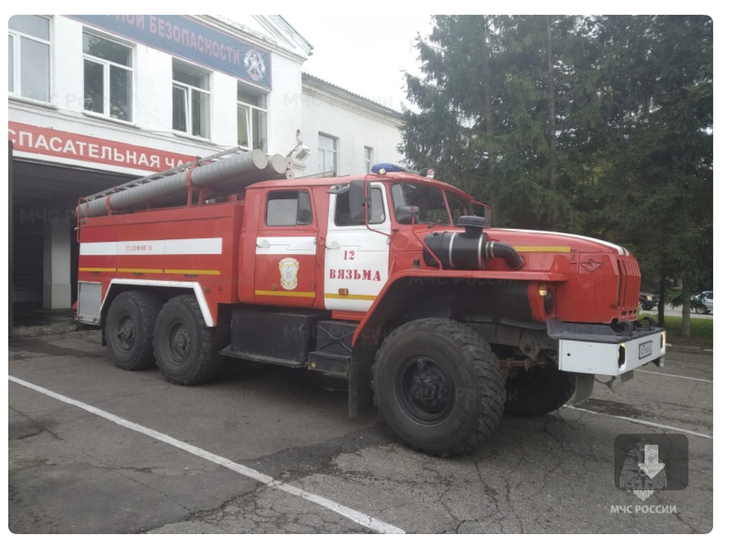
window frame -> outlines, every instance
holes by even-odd
[[[246,129],[247,143],[244,147],[248,149],[267,149],[268,125],[268,111],[266,107],[266,94],[262,92],[256,91],[238,81],[237,90],[237,112],[244,111]],[[264,106],[257,105],[239,99],[242,93],[258,96]],[[237,137],[236,141],[237,145],[242,145],[240,135],[241,120],[237,113]],[[254,126],[261,126],[262,130],[259,130],[257,134],[260,145],[254,145]],[[254,122],[255,113],[261,113],[263,116],[263,124]]]
[[[121,122],[134,123],[134,67],[135,49],[134,45],[110,37],[87,28],[83,28],[82,32],[83,36],[88,35],[120,46],[129,50],[130,56],[130,66],[99,57],[85,52],[84,47],[82,52],[84,69],[83,76],[84,103],[83,108],[84,112]],[[96,64],[103,68],[103,89],[102,93],[103,103],[103,113],[85,106],[85,68],[86,62]],[[112,114],[111,92],[112,72],[112,67],[129,73],[129,79],[127,95],[128,113],[129,118],[125,119]]]
[[[40,15],[34,16],[46,20],[49,39],[44,39],[10,27],[10,20],[13,16],[9,18],[8,36],[12,43],[9,48],[9,56],[12,66],[12,73],[9,72],[12,81],[13,87],[7,91],[10,95],[40,103],[51,103],[52,89],[52,45],[53,33],[52,18]],[[47,46],[47,63],[45,80],[46,84],[46,98],[40,99],[25,95],[23,89],[23,57],[22,40],[24,39]]]
[[[331,135],[319,132],[318,137],[318,156],[319,154],[318,169],[320,174],[325,174],[330,171],[334,174],[331,176],[337,176],[338,168],[338,158],[339,148],[338,143],[339,139]],[[332,141],[333,145],[333,149],[325,148],[321,146],[321,138],[325,138]],[[332,160],[332,168],[327,170],[326,167],[326,159],[327,154],[331,154]]]
[[[402,221],[396,218],[396,208],[402,206],[414,206],[418,207],[420,211],[419,216],[416,220],[416,223],[424,223],[438,225],[449,226],[453,225],[452,215],[445,191],[434,186],[405,182],[405,181],[393,183],[390,188],[392,203],[394,210],[394,218],[399,224],[406,225],[412,221]],[[401,199],[409,194],[404,192],[404,187],[413,188],[417,193],[417,197],[424,201],[428,202],[428,206],[422,207],[420,203],[411,203],[415,200]],[[444,219],[436,219],[438,215],[431,215],[431,212],[445,212],[441,215],[447,217],[447,221]],[[433,208],[430,204],[434,202],[440,203],[442,207]],[[437,197],[432,195],[437,192]]]
[[[315,217],[312,204],[310,191],[303,189],[283,189],[268,191],[266,196],[264,218],[264,225],[268,227],[304,227],[313,226]],[[296,202],[295,211],[295,223],[280,223],[270,222],[270,212],[273,201],[286,201],[293,200]],[[300,212],[305,210],[310,212],[310,220],[300,220]],[[287,195],[295,194],[294,198]],[[301,198],[304,198],[304,203],[301,202]],[[302,207],[307,205],[307,208]],[[272,196],[280,195],[276,197]]]
[[[365,220],[357,222],[350,221],[349,223],[341,218],[345,215],[349,216],[348,210],[349,206],[349,190],[342,192],[336,194],[333,221],[335,227],[363,227],[375,225],[381,225],[385,223],[387,215],[386,206],[385,189],[382,183],[376,182],[368,185],[368,197],[369,199],[367,217],[368,217],[367,224]],[[373,213],[374,207],[381,210],[381,216],[380,220],[373,221]]]
[[[211,135],[211,97],[210,93],[211,79],[211,72],[207,70],[185,63],[175,58],[172,61],[172,77],[171,81],[172,87],[172,128],[175,133],[184,134],[194,138],[210,139]],[[193,93],[196,92],[205,96],[205,104],[203,117],[205,121],[201,123],[204,129],[198,134],[194,134],[193,112],[195,108],[193,105]],[[173,103],[175,89],[185,93],[185,126],[186,130],[181,130],[176,128],[175,124],[174,112],[176,108]],[[176,69],[195,76],[198,75],[206,80],[207,89],[183,82],[178,80],[173,76]]]

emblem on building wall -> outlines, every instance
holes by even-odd
[[[244,57],[244,66],[250,78],[255,81],[262,81],[266,70],[266,66],[263,57],[255,48],[251,50],[247,51]]]

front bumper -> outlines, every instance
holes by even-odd
[[[666,338],[665,329],[656,327],[652,322],[650,326],[628,323],[627,327],[615,331],[611,326],[603,325],[575,324],[564,323],[552,318],[547,324],[548,328],[547,332],[550,337],[558,341],[559,369],[568,372],[596,375],[606,375],[616,377],[652,361],[661,367],[666,351]]]

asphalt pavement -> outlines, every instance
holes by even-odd
[[[96,330],[14,339],[9,342],[9,400],[8,527],[13,534],[350,534],[354,533],[463,534],[706,534],[713,529],[713,355],[669,352],[664,369],[649,365],[636,371],[635,377],[615,394],[599,383],[588,401],[538,418],[504,417],[494,436],[473,455],[449,459],[424,456],[395,442],[374,409],[354,420],[347,418],[347,394],[342,382],[316,373],[231,362],[218,382],[196,388],[169,385],[157,371],[126,372],[111,366]],[[682,435],[687,441],[688,480],[684,489],[654,491],[646,497],[618,488],[614,445],[619,435]]]

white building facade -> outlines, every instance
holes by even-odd
[[[9,81],[8,98],[11,223],[10,264],[15,304],[68,309],[75,299],[77,248],[72,211],[80,198],[124,182],[238,146],[287,155],[297,146],[296,132],[300,130],[310,154],[295,167],[296,177],[324,172],[340,175],[363,173],[374,160],[398,161],[400,114],[303,73],[302,66],[312,52],[312,45],[279,16],[255,16],[245,25],[217,16],[109,16],[14,16],[9,19],[8,44]]]
[[[347,174],[362,174],[368,172],[372,164],[379,162],[397,162],[402,158],[396,147],[401,143],[400,128],[402,124],[401,114],[310,75],[303,74],[303,134],[304,142],[316,156],[315,161],[309,159],[304,174],[318,173]]]

